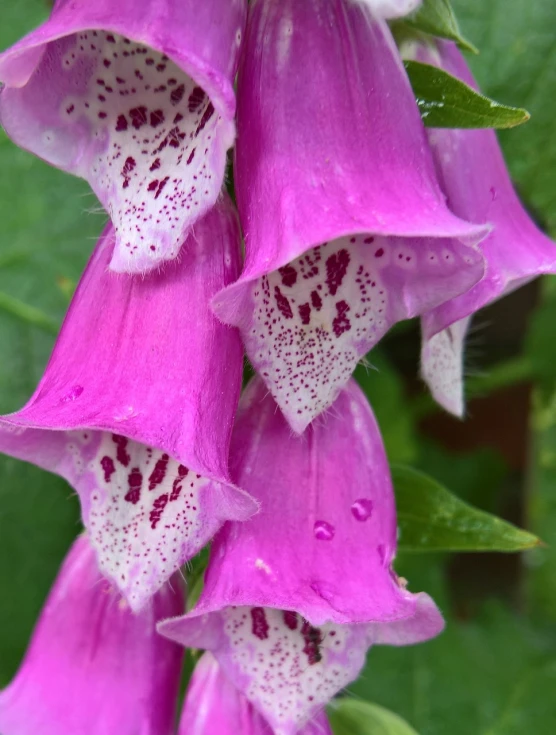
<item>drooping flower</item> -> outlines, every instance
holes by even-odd
[[[13,141],[56,166],[86,179],[112,218],[116,233],[116,246],[109,265],[115,271],[144,272],[169,259],[175,258],[189,228],[215,203],[223,183],[227,149],[233,144],[235,104],[233,85],[246,13],[246,0],[165,0],[57,0],[49,20],[0,56],[0,79],[5,85],[0,95],[0,121]]]
[[[7,735],[171,735],[181,671],[182,650],[156,634],[156,622],[166,616],[179,614],[184,608],[180,577],[175,577],[154,596],[151,604],[139,615],[132,614],[127,605],[98,571],[94,554],[86,536],[81,536],[73,545],[61,569],[40,617],[22,665],[11,684],[0,693],[0,733]]]
[[[214,540],[203,592],[196,607],[186,616],[159,624],[161,633],[185,645],[212,651],[225,672],[279,735],[294,735],[319,713],[330,698],[359,674],[368,647],[377,642],[401,645],[428,639],[442,630],[441,614],[427,594],[410,594],[391,569],[396,547],[396,521],[394,500],[388,466],[376,421],[360,389],[352,379],[324,419],[313,423],[302,437],[295,437],[259,378],[254,380],[242,398],[231,447],[231,476],[261,502],[261,512],[245,523],[226,523]]]
[[[274,731],[244,695],[226,675],[212,654],[207,651],[197,663],[191,678],[183,711],[181,717],[178,735],[274,735]],[[301,735],[332,735],[324,710],[301,731]]]
[[[256,510],[256,503],[228,482],[228,448],[241,384],[242,352],[239,336],[214,318],[208,305],[212,294],[238,274],[238,222],[230,203],[224,200],[207,214],[184,244],[180,259],[167,264],[163,271],[143,278],[114,274],[107,270],[114,245],[114,233],[109,226],[100,240],[75,295],[49,363],[35,394],[21,411],[2,418],[0,425],[0,450],[62,475],[79,493],[84,520],[103,573],[117,584],[134,610],[138,610],[184,561],[199,551],[226,519],[243,519]]]
[[[213,307],[223,322],[239,326],[250,359],[295,431],[301,433],[314,417],[331,405],[359,360],[395,322],[421,313],[470,287],[483,275],[483,257],[468,244],[484,234],[485,229],[460,220],[447,209],[437,183],[417,105],[387,25],[359,4],[340,0],[259,0],[251,4],[243,59],[238,80],[238,135],[235,171],[236,194],[246,241],[246,264],[240,280],[217,296]]]
[[[487,262],[486,276],[467,292],[441,304],[423,317],[422,374],[436,400],[446,409],[459,416],[463,415],[463,351],[465,335],[472,315],[483,307],[541,274],[556,272],[556,246],[534,224],[521,204],[514,190],[494,130],[428,129],[428,137],[440,182],[450,207],[458,216],[478,222],[491,222],[494,228],[480,246]],[[461,53],[454,43],[439,41],[434,44],[409,43],[402,50],[404,56],[440,66],[473,87],[477,86]]]

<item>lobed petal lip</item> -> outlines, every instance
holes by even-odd
[[[219,113],[230,119],[234,117],[236,104],[233,82],[239,59],[238,33],[240,43],[245,25],[246,4],[244,0],[234,0],[224,3],[215,0],[211,1],[212,9],[205,13],[195,12],[196,3],[186,0],[177,3],[172,0],[167,4],[171,14],[180,13],[181,17],[169,24],[163,9],[157,10],[158,3],[147,0],[120,0],[116,6],[109,0],[97,0],[93,3],[82,0],[57,0],[51,18],[0,55],[0,78],[6,87],[24,87],[40,60],[46,44],[76,33],[91,30],[103,30],[131,38],[166,54],[205,90]],[[206,40],[210,35],[207,29],[215,30],[213,16],[222,12],[222,8],[228,8],[230,31],[230,44],[217,37],[213,44],[207,45]],[[174,35],[176,21],[188,37],[181,42]],[[188,18],[188,25],[180,24],[181,18]],[[18,73],[19,65],[23,65],[23,73]],[[226,45],[230,49],[226,55]]]
[[[183,236],[214,206],[223,185],[227,152],[235,138],[235,99],[233,86],[246,14],[246,0],[206,0],[200,8],[193,0],[169,0],[162,5],[154,0],[121,0],[115,4],[109,1],[63,0],[56,4],[50,20],[0,57],[0,76],[6,82],[0,94],[0,121],[14,142],[55,166],[87,180],[114,223],[117,243],[109,268],[117,272],[144,274],[178,255]]]
[[[229,200],[224,199],[204,218],[184,246],[181,260],[144,279],[116,275],[106,270],[114,243],[110,225],[101,238],[77,290],[44,375],[33,397],[20,412],[0,418],[0,450],[61,475],[79,492],[83,515],[104,572],[123,589],[133,609],[140,609],[173,571],[208,542],[225,520],[246,518],[256,512],[259,505],[231,481],[228,468],[228,449],[240,390],[243,353],[238,333],[219,324],[209,311],[208,300],[217,288],[234,277],[239,267],[239,235],[236,215]]]
[[[267,392],[261,379],[255,378],[243,394],[231,448],[232,477],[261,504],[261,512],[245,523],[226,523],[213,541],[203,592],[195,608],[173,624],[181,635],[193,636],[189,645],[202,647],[218,640],[218,618],[223,608],[248,606],[294,610],[314,625],[333,624],[388,624],[415,618],[420,598],[408,592],[390,569],[396,548],[396,524],[394,498],[387,462],[376,421],[358,385],[352,380],[337,400],[332,413],[305,436],[295,438]]]

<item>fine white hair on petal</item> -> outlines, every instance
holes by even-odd
[[[375,15],[385,19],[399,18],[407,15],[418,9],[421,4],[422,0],[354,0],[357,2],[368,7]]]

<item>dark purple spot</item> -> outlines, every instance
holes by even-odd
[[[340,337],[345,332],[351,330],[351,324],[346,314],[350,311],[350,306],[343,300],[336,303],[337,316],[333,319],[333,329],[335,336]]]
[[[158,109],[150,113],[150,123],[151,127],[155,128],[159,125],[164,122],[164,114],[162,110]]]
[[[252,626],[252,634],[261,640],[264,640],[268,638],[269,625],[268,625],[264,608],[260,607],[251,608]]]
[[[116,77],[116,82],[119,84],[124,84],[125,82],[125,80],[124,79],[120,77]]]
[[[312,291],[311,294],[311,303],[315,310],[319,311],[322,307],[322,300],[320,296],[317,291]]]
[[[104,66],[107,68],[111,66],[111,61],[107,59],[104,59],[103,62]]]
[[[346,249],[342,249],[328,258],[326,262],[326,283],[331,295],[335,295],[343,280],[350,262],[350,255]]]
[[[128,439],[120,435],[114,434],[112,436],[113,441],[116,445],[117,449],[117,453],[116,457],[117,461],[125,467],[129,465],[130,460],[130,456],[126,450],[128,443]]]
[[[108,456],[104,456],[101,460],[100,463],[104,473],[104,479],[108,484],[111,480],[111,476],[115,473],[115,466],[112,458]]]
[[[298,307],[299,314],[301,318],[302,324],[306,325],[310,323],[311,306],[306,302]]]
[[[149,516],[149,520],[151,524],[151,528],[154,530],[159,522],[161,518],[163,511],[166,506],[168,502],[168,494],[164,494],[155,499],[153,504],[153,508],[150,512]]]
[[[384,250],[383,248],[379,248],[379,249],[375,251],[375,257],[379,258],[383,256],[384,254]]]
[[[105,119],[107,117],[107,113],[103,112],[99,112],[98,114],[98,118],[101,119]]]
[[[289,264],[281,268],[279,268],[279,272],[282,278],[282,285],[289,287],[293,286],[297,280],[297,272],[295,268]]]
[[[190,95],[188,99],[188,108],[189,112],[193,113],[201,106],[205,99],[205,93],[202,88],[197,86],[193,90]]]
[[[323,637],[320,629],[311,626],[308,621],[304,621],[301,632],[303,636],[305,644],[303,651],[307,656],[309,665],[313,665],[320,662],[322,659],[322,655],[320,651],[320,645],[323,641]]]
[[[183,83],[174,89],[173,89],[170,95],[170,99],[173,106],[177,105],[181,101],[183,97],[185,92],[185,87]]]
[[[190,165],[194,157],[196,150],[196,148],[193,148],[186,162],[187,165]]]
[[[132,126],[137,130],[139,129],[147,123],[147,108],[144,106],[139,106],[141,107],[134,108],[129,111]]]
[[[195,132],[196,137],[204,128],[214,113],[214,108],[211,102],[207,107]]]
[[[112,43],[116,43],[116,40],[113,34],[107,34],[105,37],[108,42]]]
[[[275,296],[276,302],[278,309],[283,316],[288,319],[293,318],[293,313],[288,299],[284,296],[280,290],[279,286],[275,286]]]
[[[127,502],[135,505],[139,500],[142,482],[143,478],[139,468],[132,468],[132,469],[128,477],[128,491],[124,498]]]
[[[291,630],[296,630],[298,625],[298,617],[296,612],[290,611],[284,611],[283,616],[285,625]]]
[[[182,114],[181,113],[177,113],[173,121],[173,124],[177,124],[178,123],[182,120],[184,119]]]
[[[364,243],[369,244],[373,242],[374,242],[374,237],[370,236],[364,239]]]
[[[150,169],[148,170],[152,171],[156,170],[161,167],[161,162],[159,158],[156,158],[155,160],[150,167]]]
[[[178,468],[178,474],[173,483],[172,490],[170,497],[170,501],[175,501],[179,496],[181,492],[182,488],[182,482],[188,474],[189,470],[184,466],[180,464]]]
[[[167,454],[163,454],[157,461],[153,470],[149,478],[149,491],[151,491],[158,485],[162,483],[165,477],[169,460],[169,456]]]
[[[74,111],[75,107],[73,104],[66,108],[66,110],[67,114],[71,114]]]

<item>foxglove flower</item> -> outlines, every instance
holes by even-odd
[[[295,431],[301,433],[312,419],[331,404],[361,358],[396,321],[414,316],[469,288],[483,275],[483,257],[468,244],[482,236],[484,229],[458,219],[449,212],[437,184],[417,106],[387,25],[359,4],[342,0],[258,0],[251,4],[245,47],[238,83],[238,136],[235,172],[236,193],[246,240],[246,265],[239,281],[218,295],[213,305],[219,318],[240,328],[249,357]]]
[[[302,437],[294,437],[261,380],[256,378],[243,396],[231,446],[231,476],[261,502],[261,512],[245,523],[226,523],[214,540],[203,592],[196,607],[184,617],[160,623],[159,631],[184,645],[211,650],[229,678],[234,682],[279,735],[294,735],[319,713],[330,698],[359,674],[368,647],[374,643],[406,644],[428,639],[442,630],[442,617],[427,594],[410,594],[391,569],[396,547],[396,521],[394,500],[387,461],[376,422],[357,383],[350,381],[324,420],[313,423]]]
[[[10,685],[0,693],[0,732],[4,735],[152,735],[171,735],[181,671],[181,649],[157,635],[155,625],[161,617],[179,613],[184,607],[179,577],[175,578],[155,595],[150,606],[139,615],[133,615],[126,604],[99,573],[92,549],[86,537],[82,536],[75,542],[66,559],[42,612],[20,670]]]
[[[480,246],[487,262],[486,276],[467,292],[440,305],[423,317],[422,374],[437,401],[449,411],[461,417],[464,411],[462,369],[464,339],[471,316],[479,309],[541,274],[556,272],[556,246],[540,232],[523,208],[514,190],[494,130],[429,129],[428,136],[438,175],[450,207],[457,215],[478,222],[490,222],[495,227]],[[435,46],[409,44],[403,51],[406,56],[437,65],[476,88],[476,84],[461,54],[454,43],[438,41]]]
[[[224,201],[208,213],[185,243],[179,261],[168,263],[163,272],[140,278],[110,273],[107,269],[114,246],[114,231],[109,227],[102,236],[78,288],[46,371],[33,397],[21,411],[3,418],[0,424],[0,450],[62,475],[79,493],[84,520],[103,573],[117,584],[134,610],[139,609],[185,560],[197,553],[226,519],[243,519],[256,510],[256,503],[229,483],[227,464],[229,442],[241,384],[242,353],[239,335],[215,320],[207,303],[214,292],[237,275],[239,257],[237,220],[230,204]]]
[[[5,84],[0,96],[0,120],[11,139],[59,168],[87,179],[112,218],[117,238],[110,266],[115,271],[144,272],[177,255],[187,230],[215,203],[223,182],[227,150],[234,140],[235,99],[233,85],[246,11],[247,0],[168,0],[57,0],[51,18],[0,57],[0,80]]]
[[[274,735],[274,731],[248,700],[227,677],[213,655],[207,652],[199,660],[192,675],[180,722],[179,735],[253,735]],[[301,731],[301,735],[333,735],[323,711]]]

